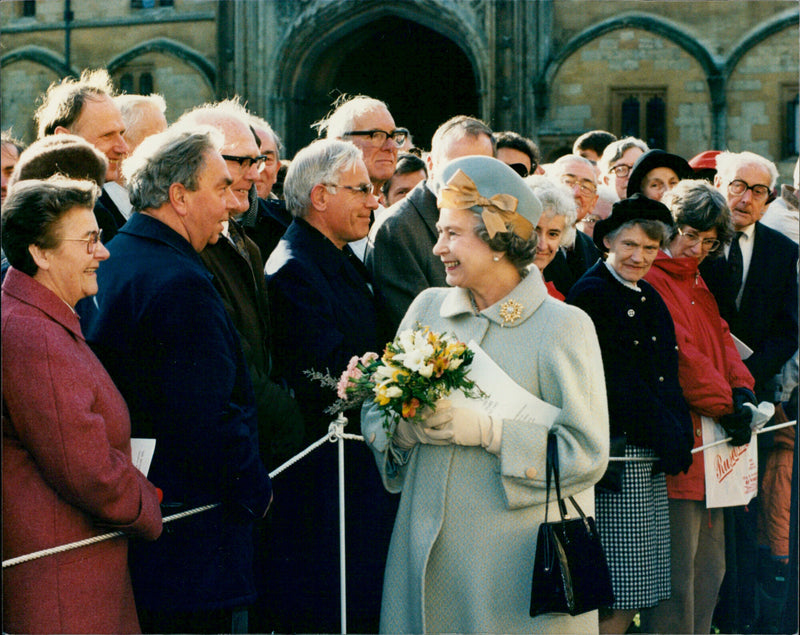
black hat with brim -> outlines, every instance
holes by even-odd
[[[606,236],[626,223],[639,220],[660,221],[670,227],[674,224],[671,212],[664,204],[646,197],[638,192],[630,197],[614,203],[610,217],[596,223],[593,234],[593,240],[603,254],[609,250],[602,241]]]
[[[641,184],[645,177],[651,170],[661,167],[666,167],[672,169],[681,180],[684,179],[693,178],[694,172],[688,162],[683,158],[677,155],[671,154],[659,149],[655,149],[642,154],[636,161],[633,166],[627,186],[626,194],[629,197],[641,191]]]

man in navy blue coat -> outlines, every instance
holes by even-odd
[[[265,269],[274,337],[275,373],[293,387],[303,415],[307,443],[324,436],[333,417],[323,412],[336,398],[336,392],[307,378],[303,371],[313,369],[338,375],[346,368],[350,357],[372,351],[380,353],[392,336],[380,293],[373,287],[368,271],[347,244],[367,236],[371,212],[379,206],[361,151],[351,142],[329,139],[315,142],[296,155],[288,171],[284,191],[288,207],[294,219],[268,261]],[[275,480],[277,500],[272,519],[273,587],[268,592],[264,602],[273,612],[272,630],[279,632],[340,632],[339,607],[337,481],[336,451],[327,444]],[[384,490],[370,451],[363,443],[345,442],[346,471],[348,632],[378,632],[383,572],[397,501]],[[360,407],[347,412],[350,422],[346,431],[359,430]]]
[[[157,439],[149,479],[164,491],[164,515],[218,502],[220,506],[173,522],[157,543],[131,543],[129,564],[143,632],[246,632],[246,606],[256,600],[253,573],[253,522],[266,514],[272,495],[270,478],[258,454],[257,420],[254,395],[237,333],[198,253],[208,244],[216,242],[231,208],[237,205],[230,189],[231,175],[219,151],[224,139],[212,128],[172,129],[147,139],[126,163],[125,169],[135,213],[108,246],[112,255],[98,275],[97,311],[88,327],[87,338],[109,372],[130,408],[133,436]]]
[[[773,378],[798,348],[798,324],[797,245],[785,236],[759,222],[766,209],[770,193],[777,180],[777,168],[765,158],[750,152],[735,153],[723,152],[717,158],[715,185],[726,197],[737,234],[730,246],[725,246],[725,258],[707,259],[700,265],[700,273],[718,302],[721,315],[728,323],[732,334],[744,342],[754,352],[743,361],[755,379],[755,392],[758,400],[774,401],[776,388]],[[754,631],[756,616],[755,587],[758,555],[756,545],[756,523],[758,503],[757,498],[746,507],[726,509],[726,574],[714,623],[725,632],[745,633]],[[759,468],[763,468],[772,445],[771,433],[758,436]]]

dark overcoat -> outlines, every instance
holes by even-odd
[[[601,348],[608,398],[610,429],[612,435],[626,434],[628,442],[646,448],[651,448],[661,457],[691,449],[693,442],[691,418],[678,378],[678,355],[674,325],[666,305],[656,291],[647,282],[639,281],[640,293],[623,285],[613,276],[604,262],[599,261],[574,285],[567,298],[567,303],[575,305],[587,312],[594,322]]]
[[[149,478],[164,491],[165,512],[170,513],[217,502],[222,506],[173,522],[155,544],[132,546],[130,563],[137,603],[150,610],[198,610],[240,606],[254,601],[252,523],[266,511],[271,495],[271,482],[258,454],[257,419],[253,391],[239,338],[208,272],[189,242],[152,216],[135,213],[108,247],[112,257],[99,268],[97,306],[87,337],[129,404],[134,436],[154,437],[157,443]]]

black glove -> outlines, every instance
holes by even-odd
[[[751,438],[751,432],[750,423],[752,419],[752,411],[748,408],[743,407],[731,414],[721,416],[719,422],[731,439],[730,443],[735,446],[740,446],[749,442]]]
[[[751,403],[757,406],[758,404],[755,394],[749,389],[745,387],[732,387],[733,407],[735,412],[738,412],[742,410],[745,403]]]
[[[693,461],[693,456],[689,448],[671,452],[660,458],[654,463],[653,470],[653,474],[664,472],[670,475],[676,475],[682,472],[687,472]]]

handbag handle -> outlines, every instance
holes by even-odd
[[[548,520],[551,473],[555,483],[556,494],[558,499],[560,516],[562,521],[570,518],[564,501],[561,496],[557,441],[557,436],[550,432],[547,439],[546,474],[546,497],[545,524]],[[569,496],[568,498],[579,514],[589,531],[589,524],[587,518],[581,508],[575,500],[573,496]]]

